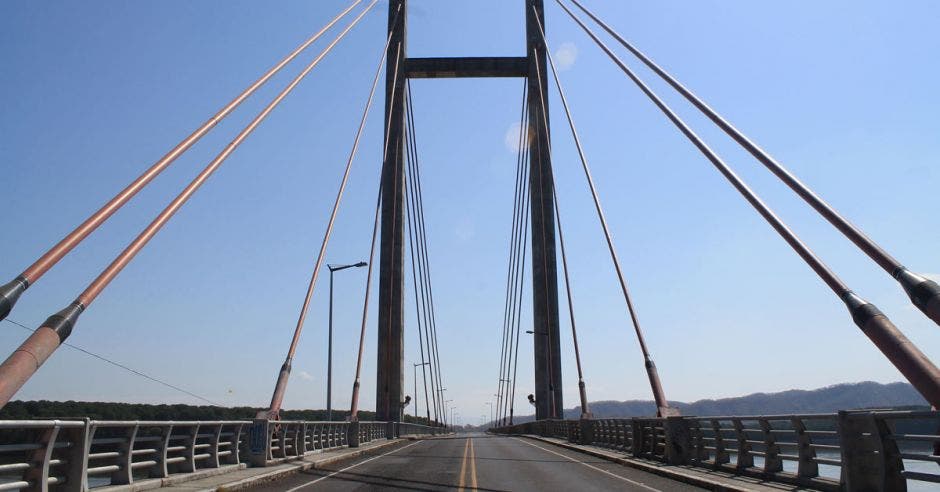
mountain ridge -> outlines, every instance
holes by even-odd
[[[872,408],[928,407],[926,400],[908,383],[898,382],[884,384],[870,381],[853,383],[842,383],[814,389],[793,389],[777,392],[759,392],[737,397],[698,400],[691,402],[670,401],[671,405],[679,409],[682,415],[695,416],[797,414],[816,413],[832,413],[842,410]],[[628,400],[624,401],[604,400],[589,403],[594,418],[625,418],[655,415],[656,409],[652,400]],[[563,410],[566,419],[578,419],[582,408],[578,407]],[[514,417],[515,423],[533,420],[535,415]]]

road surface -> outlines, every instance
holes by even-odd
[[[646,492],[663,491],[693,491],[701,489],[539,441],[512,437],[472,434],[402,443],[378,454],[340,463],[327,468],[299,473],[279,481],[252,488],[252,492],[269,492],[360,491],[381,489],[427,491],[451,490],[512,491],[598,491],[621,490]]]

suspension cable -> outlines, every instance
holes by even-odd
[[[127,265],[152,238],[273,110],[347,34],[376,4],[378,0],[373,0],[350,24],[248,124],[184,189],[112,262],[69,306],[48,318],[39,329],[24,342],[0,367],[0,405],[4,405],[69,335],[82,312],[87,309],[103,290]]]
[[[508,366],[511,362],[512,333],[510,324],[511,312],[511,305],[515,300],[516,271],[515,264],[518,260],[518,248],[517,244],[521,238],[519,228],[522,210],[521,197],[524,184],[522,180],[522,172],[524,164],[521,158],[522,141],[526,132],[524,127],[525,113],[527,107],[526,94],[527,80],[524,78],[520,120],[516,172],[509,254],[509,261],[506,277],[506,288],[500,357],[500,363],[498,379],[497,406],[497,420],[503,415],[504,398],[508,397]]]
[[[419,258],[424,264],[424,280],[426,284],[428,304],[428,309],[430,316],[431,335],[433,354],[437,369],[435,373],[438,381],[440,408],[444,410],[443,393],[444,389],[437,330],[435,306],[431,281],[430,263],[428,253],[426,225],[423,202],[423,194],[420,170],[417,159],[417,149],[416,132],[412,132],[412,140],[415,163],[414,169],[415,177],[415,187],[418,209],[418,226],[420,242],[420,253]],[[413,96],[405,101],[411,106],[408,112],[412,129],[414,125]],[[408,80],[409,94],[414,94],[410,90],[410,80]],[[446,412],[442,415],[446,418]]]
[[[571,1],[647,66],[671,86],[767,168],[883,269],[900,283],[915,305],[936,323],[940,325],[940,287],[937,283],[909,270],[819,196],[767,152],[749,138],[632,44],[627,41],[607,24],[582,5],[578,0]]]
[[[211,405],[221,407],[222,405],[191,392],[130,367],[101,355],[68,342],[63,342],[63,345],[85,354],[89,356],[126,371],[130,373],[144,378],[192,397],[206,402]],[[34,333],[37,330],[7,317],[5,321]]]
[[[553,180],[552,185],[552,189],[554,197],[555,213],[562,259],[569,315],[578,377],[579,394],[581,406],[581,419],[590,418],[591,414],[589,409],[582,367],[574,313],[573,303],[565,245],[558,201],[557,191]]]
[[[519,217],[516,234],[517,240],[513,253],[516,259],[510,296],[510,307],[508,328],[509,338],[510,364],[506,369],[505,381],[507,386],[515,381],[510,376],[510,369],[517,365],[519,336],[519,331],[521,327],[522,305],[522,286],[525,276],[525,261],[527,253],[526,245],[528,241],[530,187],[529,186],[529,168],[528,164],[530,136],[529,128],[528,81],[523,83],[523,106],[518,144],[521,151],[518,153],[519,181],[518,185],[520,196]],[[502,411],[503,423],[511,419],[514,406],[512,399],[515,393],[509,390],[509,400],[504,402]]]
[[[367,272],[367,277],[365,289],[356,368],[350,407],[350,421],[358,421],[358,412],[362,364],[364,356],[365,338],[371,288],[372,274],[374,267],[374,260],[378,230],[383,188],[386,184],[380,171],[380,177],[378,189],[376,206]],[[399,76],[398,69],[400,65],[401,51],[401,41],[396,46],[396,52],[395,69],[393,73],[392,90],[393,94]],[[383,163],[387,160],[388,155],[391,120],[386,125],[384,134]],[[387,108],[391,105],[393,101],[387,101]]]
[[[877,307],[861,298],[848,288],[815,254],[682,119],[677,116],[659,97],[576,16],[564,5],[559,3],[568,14],[633,82],[695,146],[751,205],[798,254],[846,305],[855,323],[932,406],[940,406],[940,371]]]
[[[522,329],[522,304],[525,275],[524,275],[526,259],[528,251],[527,245],[529,241],[528,233],[531,214],[531,195],[529,187],[525,186],[529,178],[528,166],[523,165],[523,203],[522,212],[523,216],[522,231],[523,236],[519,247],[521,251],[521,258],[518,277],[514,325],[516,338],[515,342],[514,357],[512,371],[512,383],[509,400],[508,424],[513,425],[515,395],[519,355],[520,336]],[[522,162],[526,163],[530,154],[528,142],[529,138],[529,128],[528,113],[527,111],[523,126],[525,130],[526,143],[522,150]]]
[[[415,260],[415,247],[417,242],[419,247],[418,254],[420,258],[420,242],[418,238],[418,231],[415,223],[417,219],[417,203],[415,192],[414,175],[412,169],[416,161],[416,150],[414,146],[414,129],[411,125],[409,101],[404,108],[407,113],[405,131],[407,170],[405,185],[405,197],[412,269],[412,277],[415,294],[416,321],[422,364],[422,374],[424,379],[425,397],[429,398],[427,383],[427,365],[424,354],[426,338],[428,345],[428,356],[431,357],[430,342],[430,336],[428,325],[427,295],[424,282],[423,263]],[[431,393],[436,394],[436,382],[434,376],[435,367],[431,363]],[[433,403],[435,421],[438,421],[438,402],[435,396]],[[410,85],[406,87],[405,95],[406,100],[410,101]],[[431,404],[429,400],[427,421],[431,422],[430,413]]]
[[[657,413],[661,417],[676,413],[670,407],[661,383],[657,370],[647,346],[638,318],[613,241],[585,155],[562,87],[550,51],[545,52],[549,60],[553,75],[566,115],[593,200],[598,217],[603,230],[611,257],[631,319],[636,336],[641,349],[647,374],[657,407]],[[536,20],[543,43],[547,47],[547,42],[540,22],[536,15]],[[539,91],[543,90],[540,83]]]
[[[289,379],[292,362],[304,325],[320,270],[324,259],[327,246],[331,236],[340,205],[367,120],[372,105],[379,80],[387,55],[387,50],[392,37],[390,32],[383,48],[382,55],[374,76],[370,90],[346,165],[321,244],[295,327],[287,355],[279,373],[270,405],[266,413],[269,418],[277,418],[283,399]]]
[[[320,30],[301,44],[221,109],[208,120],[195,130],[109,201],[50,249],[12,281],[0,287],[0,321],[7,316],[20,296],[42,276],[141,190],[241,104],[246,99],[314,42],[363,0],[355,0],[352,4],[335,17]]]

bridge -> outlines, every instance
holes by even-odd
[[[525,18],[525,53],[507,57],[408,57],[408,0],[389,0],[384,43],[352,140],[300,309],[266,409],[247,420],[108,421],[81,417],[0,421],[0,490],[141,490],[152,488],[300,490],[306,488],[347,489],[359,486],[432,490],[444,489],[753,490],[905,490],[940,482],[940,412],[933,410],[847,410],[831,414],[683,416],[669,400],[644,332],[590,164],[591,149],[582,141],[547,32],[545,8],[579,28],[596,47],[805,263],[848,311],[846,316],[934,409],[940,407],[940,370],[882,311],[862,297],[827,265],[635,68],[642,65],[736,145],[764,167],[894,281],[919,314],[940,325],[940,284],[907,267],[851,222],[756,142],[619,32],[614,25],[579,0],[517,0]],[[499,355],[490,361],[497,375],[486,433],[465,434],[458,426],[445,384],[432,277],[412,79],[505,78],[522,80],[511,226]],[[40,279],[269,81],[319,41],[323,47],[68,305],[47,318],[24,340],[0,366],[0,406],[6,405],[81,325],[80,317],[202,186],[314,69],[376,9],[378,0],[355,0],[257,79],[12,280],[0,287],[0,319],[6,319]],[[626,309],[625,320],[641,351],[632,366],[644,368],[656,415],[620,419],[594,418],[579,344],[574,289],[553,168],[553,140],[570,133],[588,196]],[[384,111],[380,168],[367,262],[326,265],[329,246],[367,123],[379,101]],[[283,407],[300,341],[324,265],[330,274],[330,325],[326,382],[328,420],[287,419]],[[365,268],[365,281],[349,407],[337,421],[332,411],[333,274],[351,268]],[[367,418],[360,408],[364,358],[375,357],[375,409]],[[526,343],[530,334],[534,357],[531,395],[517,394],[520,347]],[[411,293],[420,360],[406,364],[407,292]],[[562,380],[564,324],[569,326],[577,383]],[[565,420],[564,385],[577,386],[580,418]],[[564,123],[552,133],[548,101],[560,101]],[[524,322],[525,278],[530,278],[531,323]],[[534,408],[534,420],[520,419],[519,401]],[[366,353],[368,336],[375,336],[375,354]]]

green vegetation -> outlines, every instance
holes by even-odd
[[[12,401],[0,410],[0,420],[91,418],[97,420],[144,420],[155,421],[178,420],[250,420],[262,409],[251,407],[196,406],[180,404],[162,405],[104,402],[56,401],[40,400],[38,401]],[[324,421],[327,416],[327,410],[282,410],[281,417],[286,420]],[[348,415],[347,411],[333,410],[333,421],[344,421]],[[417,418],[406,415],[405,422],[427,424],[427,418]],[[374,419],[374,412],[360,411],[359,419],[365,421]]]

